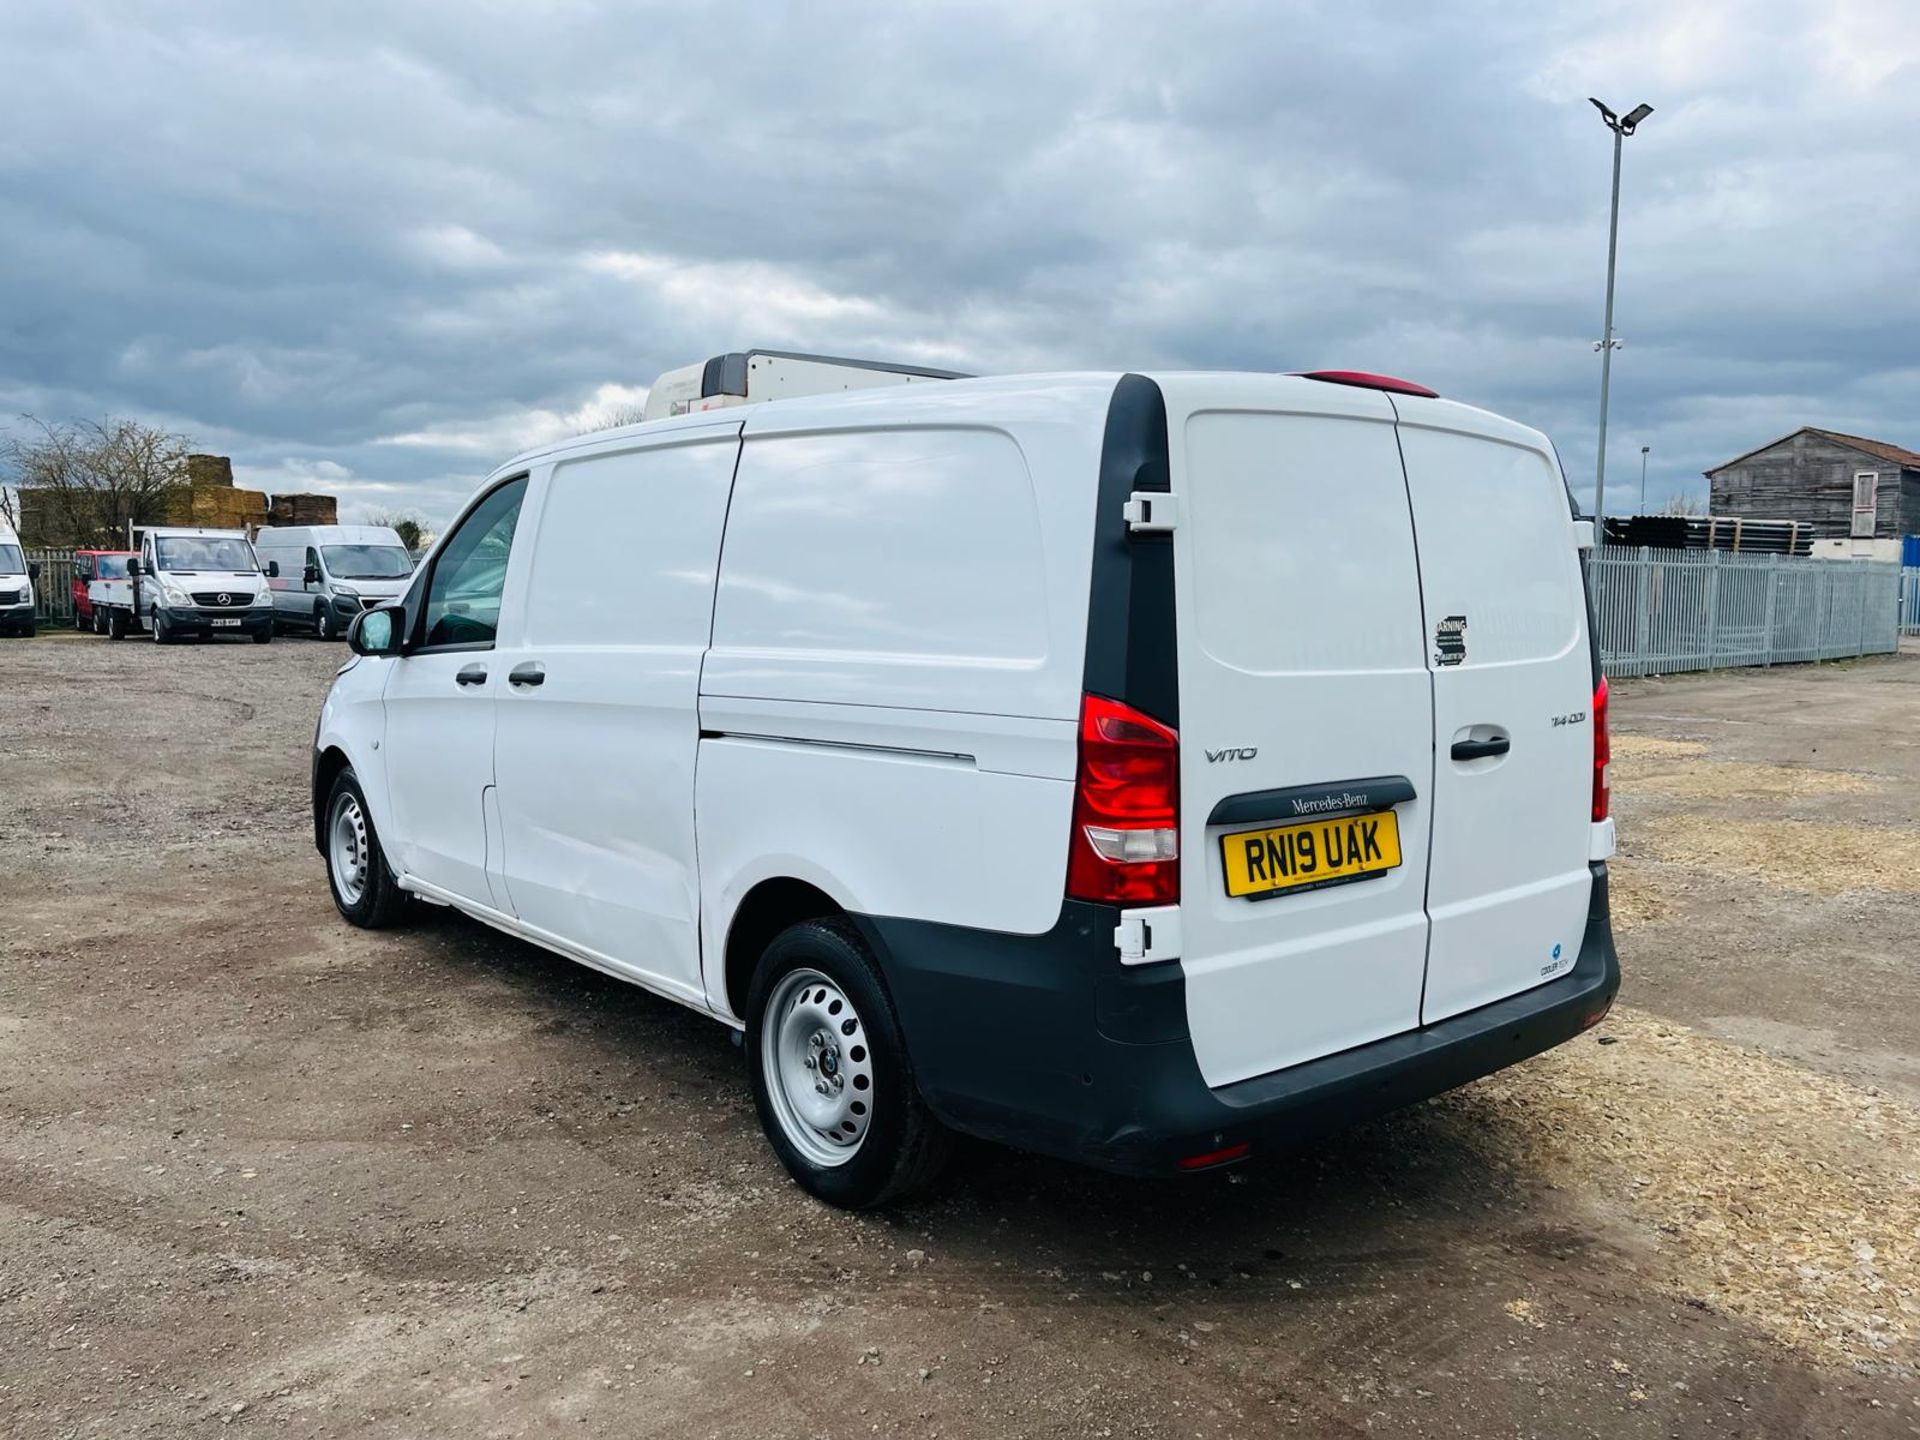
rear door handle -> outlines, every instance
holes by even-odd
[[[457,684],[464,687],[469,686],[483,685],[487,678],[487,670],[481,665],[469,665],[456,673],[455,679]]]
[[[544,684],[545,675],[543,666],[537,662],[527,662],[513,668],[509,675],[509,683],[516,687],[535,687]]]
[[[1505,755],[1511,750],[1511,739],[1505,736],[1481,740],[1468,739],[1454,742],[1451,747],[1451,759],[1458,761],[1466,761]]]

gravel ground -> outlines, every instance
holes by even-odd
[[[444,913],[377,937],[338,922],[308,835],[305,747],[339,648],[311,641],[170,648],[54,635],[0,645],[0,1425],[6,1436],[173,1436],[216,1427],[296,1435],[998,1436],[1919,1434],[1920,887],[1913,794],[1920,777],[1920,658],[1619,685],[1614,706],[1623,851],[1616,878],[1626,1004],[1597,1034],[1441,1100],[1255,1166],[1169,1185],[1131,1182],[975,1147],[938,1194],[883,1216],[842,1216],[785,1183],[762,1143],[728,1033],[690,1013]]]

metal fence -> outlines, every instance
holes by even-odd
[[[1900,633],[1911,636],[1920,635],[1920,567],[1906,567],[1900,573]]]
[[[1609,675],[1627,676],[1841,658],[1896,651],[1899,643],[1901,569],[1893,563],[1807,559],[1714,552],[1607,547],[1593,553],[1590,576],[1603,667]]]
[[[28,549],[26,555],[29,561],[39,564],[40,572],[34,583],[37,621],[42,624],[73,624],[72,583],[76,563],[72,550],[46,549]]]

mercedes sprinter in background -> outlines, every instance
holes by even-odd
[[[309,630],[323,638],[339,638],[360,611],[399,597],[406,589],[414,568],[413,558],[396,532],[389,527],[334,525],[301,527],[267,527],[256,531],[253,544],[262,562],[277,566],[278,576],[271,581],[275,619],[280,630]]]
[[[273,635],[273,603],[267,580],[278,571],[275,565],[262,566],[244,532],[196,527],[149,527],[139,533],[139,554],[127,561],[127,578],[93,582],[89,588],[91,602],[102,611],[107,635],[118,640],[144,626],[156,643],[244,634],[259,644],[269,643]]]

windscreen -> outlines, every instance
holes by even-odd
[[[324,546],[322,552],[328,572],[337,580],[379,580],[404,578],[412,573],[413,563],[410,554],[401,547],[374,545]]]
[[[186,536],[165,536],[156,538],[158,569],[175,573],[205,571],[252,571],[260,568],[251,546],[244,539],[228,537]]]
[[[26,566],[22,550],[18,546],[11,544],[0,544],[0,574],[25,574]]]

